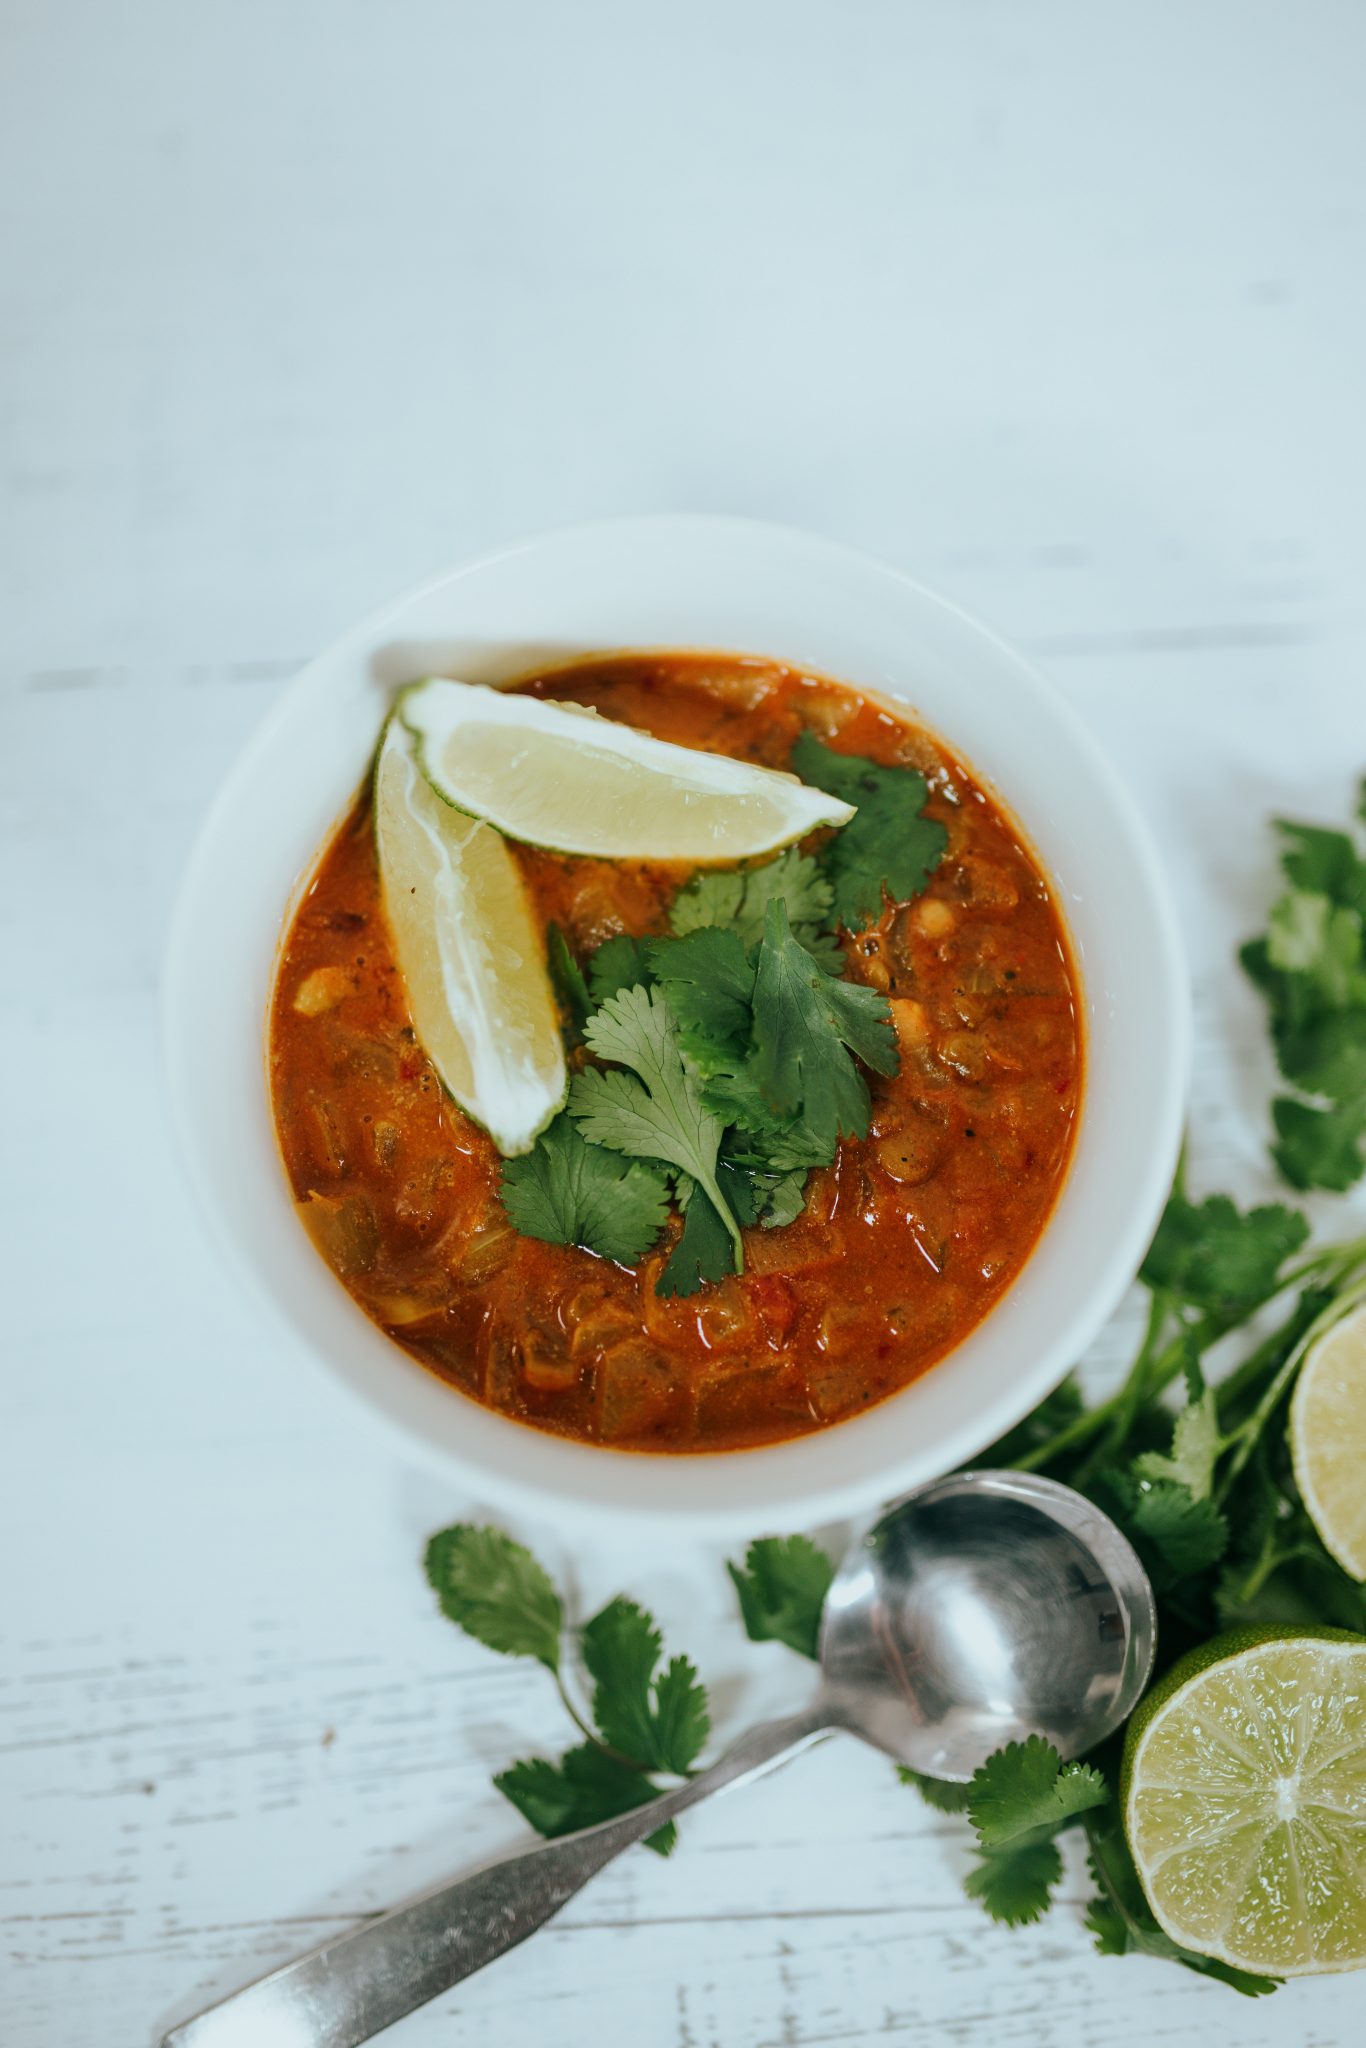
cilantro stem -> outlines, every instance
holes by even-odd
[[[1109,1853],[1114,1837],[1113,1817],[1105,1808],[1082,1815],[1082,1825],[1086,1836],[1091,1873],[1101,1892],[1123,1924],[1128,1947],[1140,1951],[1148,1946],[1145,1932],[1130,1909],[1120,1875],[1111,1868]]]
[[[570,1718],[580,1732],[594,1747],[615,1755],[586,1721],[576,1707],[566,1687],[562,1672],[556,1669],[553,1675],[561,1701]],[[630,1762],[627,1758],[618,1758],[619,1761]]]
[[[1170,1311],[1171,1299],[1165,1290],[1153,1289],[1144,1336],[1124,1382],[1114,1398],[1113,1412],[1102,1436],[1094,1445],[1073,1476],[1073,1483],[1081,1487],[1107,1459],[1118,1451],[1128,1435],[1152,1380],[1155,1366],[1165,1359],[1166,1354],[1157,1355],[1157,1348]]]
[[[1268,1529],[1259,1554],[1240,1579],[1221,1592],[1221,1608],[1231,1604],[1235,1609],[1255,1600],[1268,1580],[1286,1566],[1301,1561],[1316,1563],[1322,1562],[1323,1552],[1321,1544],[1300,1541],[1283,1548],[1277,1546],[1274,1529]]]
[[[1259,1383],[1267,1367],[1275,1362],[1288,1346],[1294,1343],[1319,1312],[1316,1306],[1306,1312],[1304,1297],[1288,1319],[1277,1327],[1225,1378],[1214,1388],[1221,1425],[1230,1418],[1240,1398]],[[1234,1441],[1237,1431],[1230,1426],[1225,1439],[1225,1448]]]
[[[1207,1311],[1188,1324],[1153,1358],[1148,1356],[1154,1326],[1151,1306],[1143,1343],[1120,1389],[1063,1427],[1053,1437],[1012,1461],[1016,1470],[1039,1470],[1083,1449],[1101,1431],[1107,1432],[1107,1446],[1094,1452],[1074,1478],[1092,1470],[1123,1437],[1112,1426],[1122,1411],[1130,1422],[1143,1396],[1154,1399],[1177,1377],[1188,1357],[1198,1357],[1282,1294],[1309,1281],[1339,1289],[1366,1265],[1366,1236],[1319,1250],[1279,1277],[1273,1287],[1232,1318]],[[1253,1381],[1286,1336],[1283,1328],[1254,1351],[1218,1389],[1222,1402]]]
[[[1036,1470],[1087,1444],[1100,1430],[1105,1429],[1132,1399],[1135,1413],[1141,1395],[1134,1390],[1140,1387],[1151,1396],[1163,1390],[1180,1371],[1188,1352],[1188,1338],[1184,1331],[1153,1358],[1149,1355],[1157,1332],[1154,1312],[1159,1302],[1155,1294],[1143,1342],[1122,1385],[1112,1395],[1065,1426],[1048,1441],[1012,1461],[1015,1469]],[[1192,1326],[1198,1335],[1200,1325]]]
[[[1118,1397],[1114,1396],[1078,1417],[1044,1443],[1023,1454],[1013,1461],[1013,1469],[1031,1471],[1054,1462],[1073,1448],[1087,1442],[1114,1410]]]
[[[1278,1282],[1274,1293],[1279,1293],[1301,1284],[1305,1280],[1318,1278],[1324,1284],[1340,1286],[1366,1262],[1366,1235],[1343,1243],[1324,1247],[1290,1270]],[[1275,1295],[1267,1295],[1264,1300],[1271,1300]]]

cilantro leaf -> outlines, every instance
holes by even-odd
[[[711,1729],[706,1694],[689,1659],[675,1656],[661,1674],[658,1669],[662,1651],[661,1635],[651,1616],[629,1599],[618,1596],[586,1624],[580,1635],[584,1662],[594,1681],[593,1718],[606,1743],[644,1768],[684,1774],[692,1767]]]
[[[968,1813],[983,1849],[998,1849],[1037,1835],[1041,1829],[1051,1834],[1087,1810],[1105,1803],[1110,1795],[1100,1771],[1080,1763],[1062,1764],[1058,1750],[1042,1736],[1034,1735],[1023,1741],[1011,1742],[996,1750],[975,1773],[969,1787]]]
[[[611,1757],[596,1745],[586,1743],[567,1752],[558,1765],[544,1759],[522,1760],[496,1776],[492,1782],[539,1834],[552,1840],[644,1806],[659,1796],[659,1789],[648,1777]],[[677,1834],[671,1821],[647,1839],[647,1846],[666,1856],[673,1848]]]
[[[755,969],[746,952],[744,941],[736,930],[702,926],[679,938],[651,940],[646,947],[647,963],[679,1027],[681,1047],[704,1075],[740,1057],[750,1031]]]
[[[1101,1475],[1098,1485],[1117,1523],[1132,1542],[1159,1593],[1170,1591],[1184,1580],[1196,1577],[1219,1561],[1229,1544],[1228,1522],[1208,1498],[1196,1499],[1188,1487],[1169,1478],[1153,1481],[1112,1470]]]
[[[771,1116],[793,1120],[799,1115],[814,1139],[826,1147],[841,1135],[866,1136],[870,1107],[868,1088],[851,1054],[885,1075],[898,1071],[897,1043],[886,998],[875,990],[829,976],[816,966],[792,936],[781,902],[770,903],[754,981],[754,1048],[747,1061],[727,1077],[712,1102],[725,1100],[727,1086],[743,1095],[748,1090]]]
[[[1273,1039],[1293,1033],[1316,1020],[1323,1010],[1319,995],[1309,977],[1279,970],[1271,963],[1268,940],[1263,937],[1249,941],[1239,949],[1238,958],[1245,972],[1263,995],[1270,1011]]]
[[[957,1814],[966,1812],[971,1793],[969,1784],[937,1779],[917,1772],[903,1765],[897,1765],[897,1775],[902,1783],[912,1786],[928,1806],[939,1812]]]
[[[1287,878],[1296,890],[1320,894],[1334,903],[1366,913],[1366,860],[1362,860],[1350,836],[1344,832],[1278,819],[1275,825],[1283,840],[1281,863]]]
[[[1291,1185],[1304,1190],[1317,1188],[1343,1192],[1354,1184],[1366,1168],[1360,1141],[1366,1130],[1366,1102],[1320,1109],[1284,1096],[1273,1101],[1272,1114],[1278,1141],[1271,1150],[1280,1172]]]
[[[1277,1061],[1287,1080],[1312,1101],[1283,1096],[1272,1105],[1276,1135],[1271,1154],[1284,1178],[1296,1187],[1346,1190],[1366,1171],[1360,1140],[1366,1130],[1366,862],[1349,834],[1281,820],[1282,862],[1290,887],[1272,907],[1265,936],[1241,948],[1241,963],[1267,1000]]]
[[[1273,1036],[1278,1063],[1284,1076],[1302,1090],[1343,1105],[1366,1100],[1366,1009],[1346,1009],[1321,1012],[1296,1023],[1276,1026]]]
[[[808,1169],[800,1168],[781,1174],[767,1183],[767,1198],[761,1213],[762,1226],[766,1229],[784,1227],[794,1221],[804,1210]]]
[[[586,1143],[567,1114],[559,1114],[543,1134],[531,1153],[503,1162],[500,1186],[501,1200],[511,1223],[522,1235],[553,1243],[575,1244],[625,1265],[634,1265],[656,1241],[667,1217],[668,1179],[658,1167],[638,1160],[628,1164],[613,1153]]]
[[[1147,1285],[1174,1295],[1224,1320],[1235,1321],[1274,1293],[1282,1264],[1305,1243],[1310,1227],[1301,1213],[1280,1204],[1263,1205],[1241,1214],[1229,1198],[1218,1194],[1195,1206],[1178,1191],[1171,1196],[1139,1275]]]
[[[563,1615],[560,1599],[551,1580],[530,1552],[497,1529],[459,1523],[433,1535],[425,1548],[425,1572],[445,1615],[475,1639],[500,1654],[533,1657],[553,1672],[558,1671]]]
[[[1282,974],[1301,975],[1317,1000],[1333,1009],[1366,1000],[1366,979],[1363,975],[1363,931],[1361,913],[1335,904],[1322,894],[1293,890],[1281,897],[1270,913],[1266,942],[1268,964]]]
[[[979,1899],[991,1917],[1013,1926],[1036,1921],[1051,1905],[1051,1890],[1062,1874],[1061,1856],[1053,1837],[1083,1814],[1110,1801],[1110,1791],[1100,1771],[1080,1763],[1062,1764],[1057,1748],[1037,1735],[1002,1746],[976,1771],[967,1789],[967,1812],[978,1836],[980,1859],[964,1881],[968,1895]]]
[[[685,1297],[698,1291],[703,1285],[717,1282],[736,1271],[734,1245],[726,1225],[708,1196],[691,1183],[679,1192],[686,1195],[683,1231],[656,1283],[655,1293],[662,1297]]]
[[[703,1087],[703,1103],[725,1123],[736,1127],[727,1138],[727,1153],[733,1162],[751,1171],[784,1173],[832,1162],[838,1145],[838,1134],[816,1131],[799,1116],[780,1115],[766,1101],[760,1087],[755,1062],[751,1059],[731,1070],[712,1075]]]
[[[1229,1532],[1226,1519],[1208,1499],[1196,1499],[1187,1487],[1172,1481],[1159,1481],[1140,1490],[1129,1523],[1140,1547],[1156,1553],[1161,1565],[1156,1576],[1169,1586],[1195,1576],[1217,1563],[1227,1547]]]
[[[1195,1501],[1205,1500],[1210,1494],[1214,1465],[1222,1444],[1213,1389],[1206,1388],[1178,1413],[1175,1421],[1170,1455],[1154,1452],[1143,1453],[1133,1461],[1132,1472],[1140,1480],[1156,1481],[1170,1480],[1184,1486]]]
[[[724,1137],[719,1170],[723,1188],[742,1224],[761,1222],[765,1228],[782,1227],[803,1213],[809,1167],[828,1164],[836,1150],[794,1121],[790,1131],[781,1127],[767,1135],[734,1126]],[[718,1109],[709,1086],[702,1097],[707,1106]],[[731,1082],[724,1076],[718,1083],[723,1101]]]
[[[690,1176],[713,1203],[731,1238],[737,1271],[743,1269],[743,1250],[738,1226],[718,1184],[716,1171],[722,1125],[702,1104],[698,1079],[684,1066],[675,1019],[659,992],[635,987],[609,999],[588,1022],[584,1035],[591,1050],[632,1072],[588,1070],[577,1075],[571,1085],[568,1109],[585,1139],[630,1155],[668,1162]]]
[[[552,985],[561,1004],[576,1032],[580,1032],[592,1006],[587,982],[562,928],[553,921],[547,927],[547,956]]]
[[[777,1640],[811,1659],[817,1658],[821,1618],[826,1596],[834,1576],[834,1567],[827,1555],[804,1534],[786,1537],[757,1539],[747,1550],[743,1567],[729,1562],[727,1568],[737,1592],[746,1633],[752,1641]]]
[[[647,941],[623,933],[603,942],[588,959],[588,976],[593,1003],[599,1006],[625,988],[648,984],[650,978],[646,957]]]
[[[594,1679],[593,1718],[605,1742],[645,1768],[657,1765],[651,1684],[662,1650],[662,1637],[652,1618],[632,1600],[618,1595],[583,1627],[580,1638],[585,1667]]]
[[[734,928],[747,948],[761,937],[769,901],[782,900],[795,935],[832,972],[839,973],[844,960],[837,940],[825,930],[831,912],[832,890],[814,858],[792,847],[760,868],[725,871],[699,871],[676,895],[670,914],[671,930],[681,935],[708,925]]]
[[[805,732],[794,745],[791,764],[802,780],[857,806],[856,816],[829,839],[819,858],[832,887],[835,912],[846,929],[855,932],[882,914],[884,896],[906,901],[922,891],[948,845],[945,827],[923,815],[929,789],[923,776],[912,770],[882,767],[865,758],[839,753]]]
[[[717,1177],[728,1205],[743,1227],[757,1222],[765,1206],[770,1176],[756,1172],[735,1160],[727,1151],[724,1139],[723,1148],[718,1160]],[[682,1198],[685,1205],[689,1195],[684,1188]]]
[[[696,1669],[686,1656],[678,1655],[671,1658],[655,1684],[655,1723],[662,1768],[681,1774],[690,1769],[706,1742],[711,1726],[707,1692],[698,1679]]]
[[[1006,1848],[983,1851],[963,1882],[966,1894],[978,1900],[993,1920],[1011,1927],[1031,1924],[1041,1918],[1051,1905],[1051,1891],[1062,1875],[1061,1855],[1056,1843],[1046,1836]]]
[[[675,935],[682,936],[700,928],[737,926],[741,921],[752,876],[739,869],[731,870],[699,870],[677,891],[669,912],[670,928]]]
[[[1122,1956],[1129,1952],[1131,1944],[1127,1926],[1121,1913],[1108,1897],[1096,1895],[1089,1903],[1083,1916],[1083,1923],[1093,1935],[1093,1944],[1097,1953],[1103,1956]]]

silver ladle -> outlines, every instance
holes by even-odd
[[[850,1732],[925,1775],[962,1782],[1002,1743],[1039,1732],[1068,1760],[1094,1746],[1129,1714],[1147,1682],[1155,1646],[1155,1610],[1149,1582],[1131,1546],[1107,1517],[1073,1490],[1034,1475],[984,1471],[952,1475],[921,1488],[887,1509],[848,1549],[826,1599],[820,1645],[822,1683],[814,1700],[794,1715],[755,1726],[711,1768],[618,1819],[507,1858],[319,1946],[167,2033],[162,2048],[354,2048],[528,1938],[621,1851],[713,1793],[749,1781],[831,1731]]]

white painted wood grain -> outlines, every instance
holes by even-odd
[[[1268,809],[1340,816],[1366,752],[1363,554],[1366,141],[1358,108],[1366,19],[1355,5],[857,0],[440,3],[10,0],[0,15],[0,1050],[4,1064],[0,1346],[0,2038],[8,2048],[147,2043],[171,2020],[326,1932],[521,1839],[489,1772],[563,1732],[538,1679],[481,1653],[434,1617],[416,1565],[427,1531],[480,1505],[406,1466],[228,1286],[189,1212],[163,1127],[154,1006],[161,939],[179,865],[221,772],[295,664],[373,603],[468,550],[572,516],[674,506],[764,513],[862,542],[941,585],[1035,650],[1125,768],[1161,838],[1195,965],[1201,1024],[1192,1151],[1196,1182],[1261,1193],[1268,1066],[1254,1004],[1228,963],[1269,890]],[[1205,2037],[1253,2048],[1342,2048],[1359,2036],[1360,1980],[1300,1985],[1255,2008],[1161,1966],[1094,1959],[1074,1909],[1084,1877],[1039,1930],[999,1933],[959,1896],[960,1834],[897,1788],[878,1759],[835,1745],[692,1819],[670,1865],[638,1853],[601,1878],[542,1938],[396,2032],[406,2046],[935,2044],[1118,2048]],[[629,1583],[703,1664],[731,1730],[800,1680],[789,1658],[742,1644],[715,1555],[562,1556],[553,1531],[532,1531],[590,1602]],[[1102,1378],[1122,1357],[1124,1317],[1087,1365]]]

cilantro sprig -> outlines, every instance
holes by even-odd
[[[746,1061],[716,1075],[704,1098],[743,1127],[770,1134],[791,1129],[806,1132],[821,1157],[832,1157],[839,1137],[867,1134],[870,1109],[869,1088],[853,1056],[878,1073],[893,1074],[898,1066],[897,1042],[887,999],[874,990],[824,973],[792,934],[783,902],[776,900],[769,905],[755,971],[752,999],[755,1043]]]
[[[1293,1091],[1272,1102],[1273,1157],[1284,1178],[1296,1188],[1344,1191],[1366,1171],[1362,1142],[1366,1135],[1366,855],[1352,833],[1278,819],[1282,869],[1288,886],[1271,909],[1266,933],[1242,947],[1243,968],[1266,999],[1277,1065]],[[1357,816],[1366,824],[1366,783],[1362,785]]]
[[[659,1240],[673,1206],[682,1227],[655,1284],[660,1296],[686,1295],[744,1269],[743,1227],[785,1228],[803,1212],[808,1172],[833,1161],[842,1136],[865,1136],[871,1095],[864,1070],[894,1074],[899,1056],[886,996],[849,978],[847,958],[831,925],[841,901],[853,917],[852,875],[876,876],[876,891],[922,885],[944,836],[920,818],[924,778],[821,748],[812,769],[844,781],[858,776],[872,815],[843,865],[829,841],[817,858],[793,848],[757,868],[696,874],[674,896],[667,934],[613,936],[580,963],[558,926],[548,933],[548,961],[571,1042],[593,1058],[573,1076],[566,1111],[552,1123],[530,1155],[505,1163],[500,1187],[509,1221],[524,1233],[635,1266]],[[899,826],[919,848],[911,865],[892,846]]]
[[[1078,1762],[1064,1765],[1055,1747],[1037,1735],[999,1748],[976,1772],[968,1788],[967,1816],[977,1836],[979,1859],[964,1883],[969,1896],[979,1899],[990,1916],[1010,1926],[1026,1925],[1040,1918],[1052,1903],[1052,1890],[1063,1874],[1057,1836],[1084,1814],[1107,1803],[1111,1795],[1104,1776],[1093,1766]]]
[[[708,1697],[689,1658],[675,1655],[661,1670],[664,1642],[651,1616],[635,1602],[617,1596],[576,1633],[582,1662],[593,1683],[590,1720],[575,1703],[565,1675],[563,1602],[545,1570],[529,1551],[495,1528],[458,1524],[434,1534],[426,1547],[425,1568],[444,1615],[485,1647],[504,1655],[533,1659],[549,1670],[581,1740],[558,1759],[522,1759],[495,1776],[494,1783],[538,1833],[550,1839],[620,1815],[660,1796],[655,1774],[687,1777],[709,1736]],[[676,1842],[672,1821],[646,1838],[648,1846],[667,1856]]]
[[[608,999],[585,1026],[586,1043],[603,1059],[617,1064],[607,1069],[587,1069],[573,1078],[568,1109],[584,1140],[639,1159],[667,1162],[690,1181],[689,1200],[708,1200],[730,1239],[734,1271],[743,1270],[743,1247],[738,1223],[716,1176],[723,1123],[703,1105],[700,1081],[684,1060],[678,1025],[663,997],[638,985]]]

